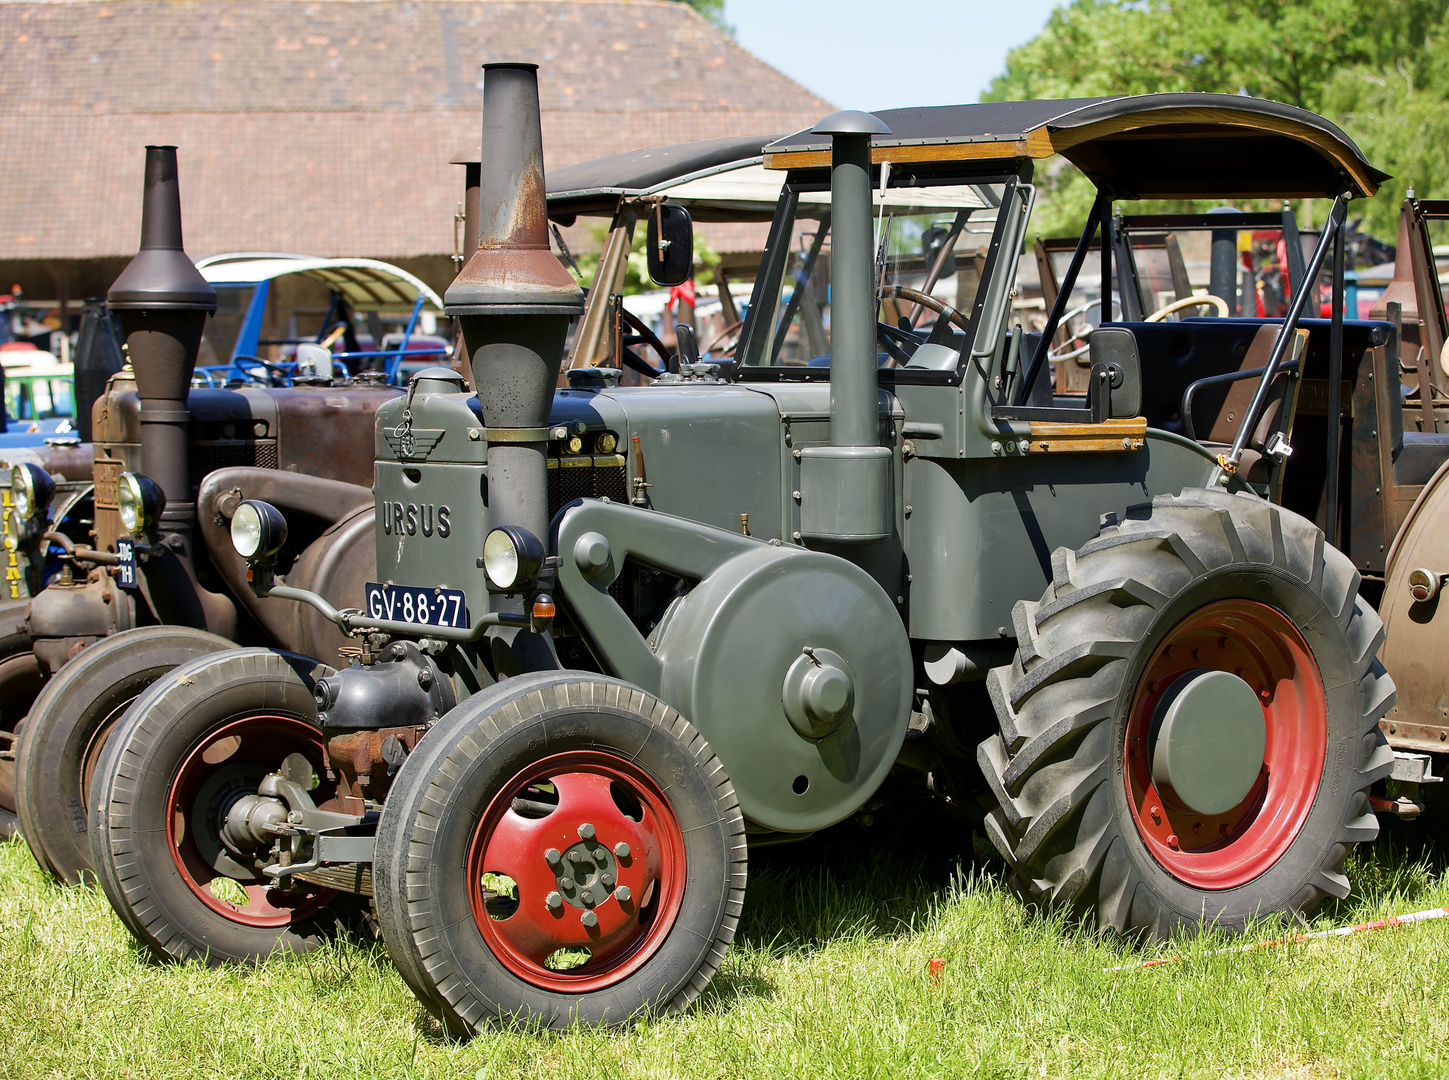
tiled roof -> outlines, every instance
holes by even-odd
[[[830,110],[830,106],[748,53],[684,4],[666,0],[546,0],[507,2],[356,0],[193,0],[185,3],[151,0],[0,0],[0,141],[7,157],[0,189],[0,259],[84,259],[130,254],[137,246],[143,145],[178,144],[187,248],[194,256],[225,250],[285,250],[398,258],[452,252],[452,212],[461,194],[462,172],[447,159],[477,142],[481,104],[479,62],[516,58],[539,63],[546,164],[554,167],[629,149],[725,135],[796,131]]]

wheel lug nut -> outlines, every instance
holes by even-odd
[[[614,898],[621,904],[630,902],[632,895],[631,890],[626,886],[620,886],[613,891]]]
[[[596,926],[598,922],[598,918],[596,913],[592,911],[585,911],[581,916],[581,924],[587,928],[592,928]]]
[[[603,847],[598,847],[593,850],[593,855],[596,860],[602,862],[607,860],[608,856],[607,850]]]
[[[581,839],[586,840],[592,839],[595,835],[595,829],[593,825],[589,823],[584,823],[578,827],[578,834]]]
[[[563,899],[559,892],[554,891],[549,893],[545,899],[545,903],[548,909],[555,911],[559,910],[563,904]]]
[[[612,874],[603,874],[600,879],[601,884],[607,889],[612,889],[615,880]]]
[[[1170,834],[1167,840],[1168,846],[1174,849],[1179,848],[1179,840],[1176,834]]]
[[[617,858],[622,859],[627,859],[630,855],[630,848],[628,844],[621,841],[614,846],[614,853]]]
[[[569,852],[569,860],[574,863],[577,864],[587,861],[586,857],[583,853],[576,851]]]
[[[556,867],[560,862],[562,857],[560,852],[554,848],[549,848],[544,854],[545,862],[550,866]]]

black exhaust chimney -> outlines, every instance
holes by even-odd
[[[107,303],[120,320],[141,403],[142,464],[146,474],[162,488],[167,500],[161,527],[188,529],[194,514],[189,481],[187,396],[207,316],[217,308],[216,294],[184,252],[175,146],[147,146],[140,250],[108,291]]]

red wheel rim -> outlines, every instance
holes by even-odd
[[[605,751],[580,751],[549,756],[519,773],[493,798],[475,830],[468,857],[470,901],[476,924],[490,950],[510,972],[532,985],[548,990],[581,993],[613,986],[643,965],[666,938],[682,904],[686,873],[683,832],[670,802],[656,782],[633,763]],[[512,880],[517,896],[503,899],[489,893],[498,876]],[[585,881],[594,903],[584,902]],[[584,961],[564,970],[560,963]],[[596,924],[587,926],[587,913],[592,913]]]
[[[1242,885],[1264,873],[1287,851],[1303,826],[1318,790],[1325,761],[1327,709],[1320,672],[1307,644],[1288,618],[1268,605],[1237,599],[1216,602],[1197,610],[1173,628],[1154,653],[1136,688],[1123,747],[1127,792],[1137,832],[1156,861],[1181,882],[1204,889],[1228,889]],[[1236,806],[1219,815],[1203,815],[1175,803],[1154,785],[1151,767],[1151,727],[1161,697],[1180,675],[1209,669],[1234,673],[1256,690],[1264,713],[1266,736],[1263,768],[1250,791]]]
[[[173,777],[167,804],[167,836],[173,860],[185,884],[209,909],[233,922],[254,927],[279,928],[302,922],[337,894],[332,890],[316,888],[284,892],[258,871],[247,878],[217,870],[218,853],[231,857],[218,837],[228,808],[243,794],[256,794],[258,780],[277,769],[291,752],[305,755],[319,775],[326,777],[321,734],[313,725],[282,716],[260,715],[235,720],[209,733],[191,750]],[[210,887],[213,880],[229,878],[246,893],[246,903],[234,903],[218,897]],[[313,794],[318,803],[327,797],[324,790]]]

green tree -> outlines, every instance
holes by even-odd
[[[725,0],[679,0],[692,7],[717,27],[733,36],[734,28],[725,21]]]
[[[1358,141],[1373,164],[1399,177],[1363,210],[1369,230],[1391,238],[1404,188],[1411,181],[1422,195],[1449,191],[1449,141],[1443,138],[1449,101],[1449,56],[1443,23],[1449,0],[1075,0],[1054,11],[1040,35],[1008,55],[1005,71],[992,82],[982,100],[1110,95],[1190,90],[1253,94],[1324,112]],[[1057,167],[1042,178],[1044,225],[1055,231],[1081,222],[1090,203],[1090,186],[1069,167]]]

